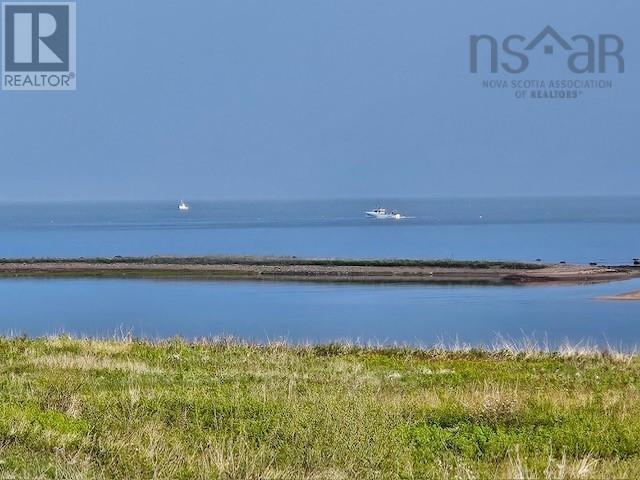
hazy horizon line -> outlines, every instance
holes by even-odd
[[[554,194],[550,195],[528,194],[521,195],[505,194],[483,195],[442,195],[420,196],[362,196],[292,197],[287,198],[279,197],[190,197],[186,196],[182,197],[117,198],[113,197],[92,198],[75,198],[71,199],[59,198],[35,198],[31,199],[25,198],[0,199],[0,204],[45,203],[157,203],[186,201],[187,202],[299,202],[344,201],[385,201],[398,200],[402,201],[419,200],[462,200],[543,199],[609,199],[640,198],[640,194],[624,194]]]

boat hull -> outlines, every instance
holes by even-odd
[[[383,219],[400,219],[403,217],[399,214],[382,214],[374,212],[365,212],[365,215],[370,218]]]

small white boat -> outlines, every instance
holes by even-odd
[[[188,204],[187,204],[183,201],[181,201],[178,207],[179,210],[182,211],[188,211],[190,208]]]
[[[394,219],[398,220],[399,219],[406,218],[400,212],[394,211],[389,212],[384,208],[377,208],[370,211],[365,212],[366,216],[369,217],[379,219]]]

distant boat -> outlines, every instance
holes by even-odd
[[[400,219],[407,218],[397,211],[393,211],[389,212],[384,208],[377,208],[370,211],[366,211],[365,213],[367,217],[379,219],[396,219],[396,220]]]
[[[182,211],[188,211],[190,208],[188,204],[187,204],[183,201],[181,201],[178,207],[179,210]]]

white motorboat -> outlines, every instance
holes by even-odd
[[[187,204],[183,201],[181,201],[178,207],[179,210],[182,211],[188,211],[190,208],[188,204]]]
[[[399,219],[406,218],[400,212],[394,211],[389,212],[384,208],[377,208],[370,211],[366,211],[365,213],[367,217],[379,219]]]

